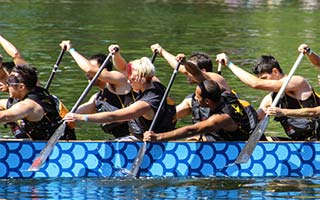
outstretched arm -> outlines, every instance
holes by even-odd
[[[90,76],[93,77],[96,73],[98,70],[100,66],[96,66],[91,63],[88,59],[83,56],[73,48],[71,42],[68,40],[60,42],[61,49],[62,48],[66,47],[66,49],[72,56],[80,68],[86,73]],[[99,80],[110,83],[116,85],[118,85],[127,84],[127,80],[125,76],[120,73],[115,71],[111,71],[103,70],[103,71],[99,77]]]
[[[92,70],[94,68],[87,58],[86,58],[83,56],[73,48],[72,44],[70,40],[65,40],[60,43],[60,47],[63,49],[64,48],[66,48],[66,51],[68,51],[74,59],[78,65],[84,72],[89,73],[93,73]]]
[[[186,126],[176,129],[175,130],[163,133],[153,133],[152,131],[148,131],[144,133],[144,141],[166,141],[185,138],[197,135],[198,134],[202,134],[223,129],[227,131],[235,131],[238,127],[238,126],[232,119],[228,114],[215,114],[210,117],[206,120],[197,123],[192,125]]]
[[[28,63],[23,59],[23,58],[19,51],[18,50],[12,43],[7,40],[1,35],[0,36],[0,43],[1,45],[8,55],[12,57],[15,64],[18,65],[23,65]]]
[[[314,52],[313,52],[309,46],[310,45],[305,44],[301,44],[298,48],[298,51],[305,54],[308,58],[312,64],[320,68],[320,56],[318,55]]]
[[[312,108],[290,109],[283,109],[276,107],[269,107],[267,110],[267,114],[269,115],[273,115],[279,117],[283,116],[300,117],[319,117],[320,115],[320,106]]]
[[[152,44],[150,48],[151,48],[152,52],[157,51],[159,54],[161,56],[166,60],[173,69],[175,69],[177,65],[178,61],[176,60],[176,56],[173,55],[160,46],[157,42],[157,44]],[[179,72],[184,73],[186,73],[186,70],[184,65],[182,63],[179,68]]]
[[[284,76],[278,80],[272,80],[260,78],[258,78],[254,75],[244,70],[233,63],[231,62],[225,53],[222,53],[217,55],[216,60],[217,62],[221,63],[225,66],[226,66],[244,83],[252,88],[257,89],[276,92],[279,91],[282,85],[285,80]],[[297,78],[295,76],[289,83],[287,87],[286,86],[286,91],[295,91],[299,89],[303,86],[304,87],[306,87],[306,84],[305,79],[304,81],[302,77]],[[272,73],[276,73],[278,77],[279,75],[280,77],[280,72],[274,68],[274,72]]]
[[[25,100],[18,102],[8,109],[1,111],[0,112],[0,122],[10,122],[25,118],[26,119],[30,121],[39,121],[44,115],[44,111],[42,107],[37,103],[34,101],[29,99],[25,99]]]
[[[146,115],[148,113],[152,112],[154,116],[153,111],[149,104],[144,101],[136,101],[136,102],[125,108],[110,112],[103,112],[92,114],[85,115],[70,113],[67,114],[64,119],[68,122],[82,121],[98,123],[108,123],[115,122],[126,121]]]
[[[221,53],[216,56],[216,61],[228,67],[241,81],[251,87],[255,88],[257,87],[257,83],[260,82],[260,79],[246,71],[236,65],[231,62],[225,53]]]

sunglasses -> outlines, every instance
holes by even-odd
[[[15,75],[10,75],[7,80],[6,82],[8,86],[15,86],[21,84],[21,82],[18,77],[14,76]]]

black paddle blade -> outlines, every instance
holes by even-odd
[[[263,134],[264,133],[269,121],[269,117],[267,115],[264,119],[259,122],[253,133],[252,133],[245,146],[239,154],[237,158],[234,163],[236,164],[240,164],[248,162],[258,142]]]

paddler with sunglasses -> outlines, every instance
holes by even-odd
[[[37,86],[38,80],[37,72],[35,68],[28,65],[18,65],[13,68],[7,80],[7,85],[9,92],[9,99],[4,99],[0,100],[0,118],[0,122],[12,122],[22,120],[23,124],[20,124],[21,132],[16,134],[16,138],[28,138],[34,140],[48,140],[61,123],[62,117],[61,119],[59,111],[57,108],[57,103],[56,99],[41,87]],[[73,129],[67,127],[64,136],[60,139],[76,139]],[[17,100],[14,102],[8,102],[13,99]]]

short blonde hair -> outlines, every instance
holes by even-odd
[[[150,81],[155,74],[155,68],[150,59],[146,57],[142,57],[142,58],[134,60],[130,62],[132,70],[132,72],[136,72],[137,76],[137,79],[140,80],[145,79],[146,81]]]

